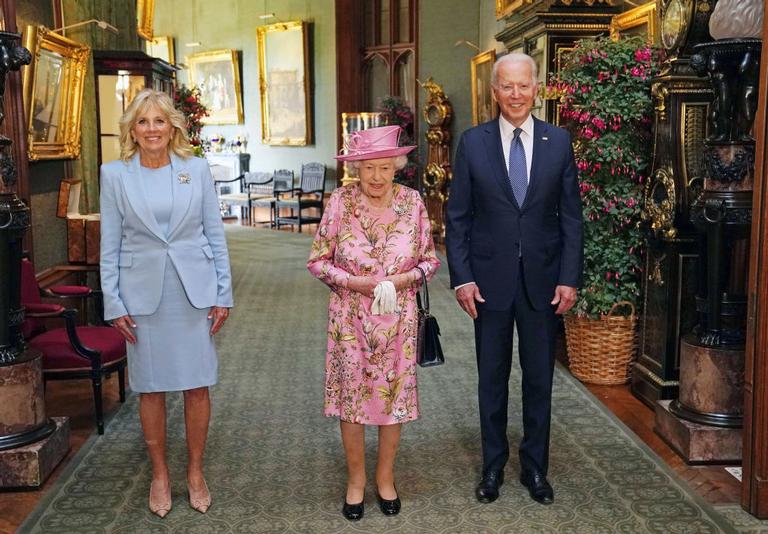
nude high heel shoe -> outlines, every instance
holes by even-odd
[[[160,492],[155,490],[153,483],[151,483],[150,487],[148,508],[151,512],[162,519],[171,511],[172,505],[172,500],[170,487],[170,483],[167,490],[164,494],[160,494]]]
[[[207,512],[211,505],[212,499],[205,479],[203,482],[204,490],[193,491],[188,481],[187,484],[190,507],[195,510],[203,514]]]

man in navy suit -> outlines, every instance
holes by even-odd
[[[557,316],[572,308],[581,282],[583,259],[582,210],[571,141],[568,132],[531,116],[538,87],[536,63],[526,54],[514,53],[501,57],[494,66],[492,76],[493,98],[500,105],[501,117],[463,132],[458,146],[446,215],[446,242],[451,281],[458,303],[474,319],[483,461],[482,478],[475,491],[479,502],[493,502],[498,496],[509,454],[507,431],[508,384],[512,362],[513,324],[517,326],[522,382],[523,436],[519,447],[520,480],[537,503],[552,504],[555,492],[547,480],[552,385]]]

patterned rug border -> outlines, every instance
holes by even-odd
[[[689,496],[700,508],[706,512],[710,519],[727,532],[738,534],[737,530],[709,503],[692,489],[675,471],[666,464],[661,457],[644,442],[622,421],[602,403],[595,396],[587,387],[570,373],[561,362],[556,362],[556,371],[565,379],[571,382],[577,389],[581,391],[596,408],[601,411],[630,439],[647,455],[651,457],[663,472],[668,475],[678,488]]]
[[[624,423],[590,392],[588,388],[571,374],[563,364],[556,362],[555,372],[562,378],[570,382],[596,408],[605,415],[648,457],[665,473],[678,489],[690,497],[701,510],[719,527],[726,533],[739,533],[715,507],[700,496],[644,442]],[[94,430],[82,446],[65,467],[51,487],[41,499],[32,511],[17,529],[19,533],[25,532],[35,525],[71,479],[71,477],[98,441],[99,436]],[[109,432],[109,423],[127,408],[129,398],[137,395],[128,388],[126,402],[120,405],[110,414],[105,417],[106,432]],[[271,230],[231,226],[226,229],[232,232],[251,231],[268,234],[275,233]],[[438,254],[444,268],[448,268],[446,258],[442,254]]]
[[[17,529],[17,533],[23,533],[32,527],[44,513],[59,494],[79,466],[98,441],[99,436],[94,429],[81,447],[64,468],[51,487],[38,503],[32,511]],[[129,399],[136,394],[126,384],[126,399],[125,403],[119,403],[118,407],[111,414],[105,414],[105,433],[109,431],[109,423],[125,409],[129,403]]]

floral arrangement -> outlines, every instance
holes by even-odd
[[[399,97],[383,97],[379,110],[385,114],[386,120],[386,124],[399,126],[403,129],[399,139],[400,146],[407,146],[416,144],[413,139],[414,131],[414,116],[410,107]],[[418,189],[418,167],[419,167],[417,150],[413,150],[408,155],[408,164],[396,174],[395,181],[412,188]]]
[[[578,41],[575,48],[566,55],[560,73],[551,76],[548,92],[559,96],[561,122],[572,132],[584,218],[584,284],[574,309],[575,314],[595,318],[608,312],[615,303],[626,300],[638,306],[641,283],[644,235],[641,222],[643,188],[648,176],[651,153],[651,117],[653,109],[650,87],[652,78],[657,74],[661,60],[660,52],[648,46],[641,37],[632,37],[615,41],[608,38]]]
[[[176,109],[182,112],[186,120],[187,129],[191,145],[196,156],[201,157],[205,156],[201,138],[202,119],[209,115],[208,110],[201,100],[199,88],[182,85],[176,88],[174,100],[174,104]]]

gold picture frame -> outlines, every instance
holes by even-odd
[[[625,12],[612,17],[610,25],[610,35],[613,40],[617,40],[622,35],[644,35],[649,44],[659,44],[659,22],[656,1],[651,1]]]
[[[472,120],[474,126],[493,119],[498,116],[498,106],[492,96],[491,83],[491,74],[493,65],[496,60],[496,53],[494,49],[490,49],[471,58],[471,88],[472,110]]]
[[[231,48],[197,53],[188,56],[186,62],[189,68],[189,81],[191,86],[196,87],[200,90],[201,99],[208,109],[210,115],[202,120],[203,124],[240,124],[244,123],[238,51]]]
[[[171,65],[175,65],[175,61],[174,38],[169,36],[157,36],[150,40],[146,41],[145,45],[146,53],[151,56],[162,59]]]
[[[262,142],[269,145],[304,146],[312,143],[312,115],[311,117],[309,51],[307,25],[301,20],[262,26],[257,28],[262,124]]]
[[[532,4],[534,0],[496,0],[495,5],[496,19],[499,20],[507,16],[526,5]]]
[[[151,41],[153,37],[154,5],[156,0],[136,0],[137,30],[137,34],[144,39]]]
[[[23,92],[25,113],[27,120],[28,157],[30,161],[46,159],[77,159],[80,155],[82,106],[84,83],[90,51],[90,47],[57,34],[43,26],[26,26],[23,45],[32,53],[32,62],[23,69]]]

